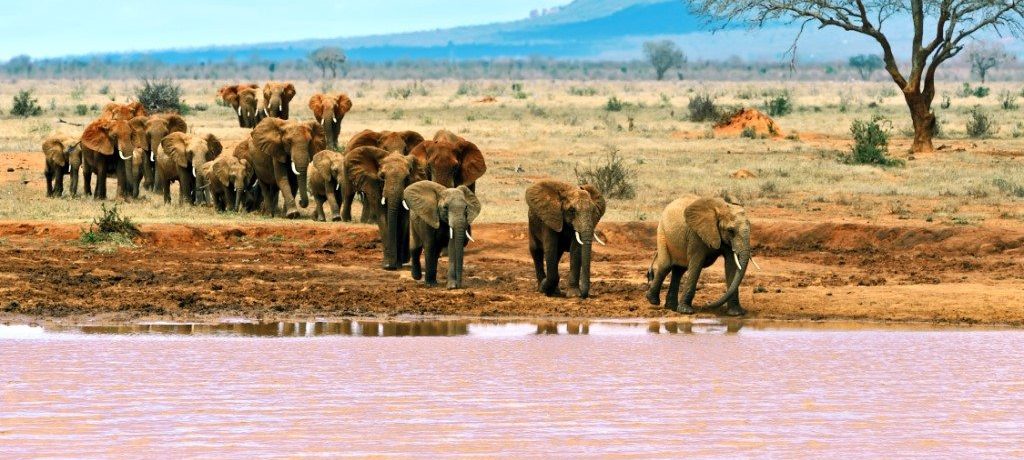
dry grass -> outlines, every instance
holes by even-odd
[[[956,83],[942,84],[935,104],[944,137],[935,142],[948,147],[934,155],[908,161],[906,168],[887,169],[841,164],[838,155],[849,150],[851,121],[881,114],[894,120],[892,155],[907,159],[909,121],[903,101],[891,83],[814,83],[664,83],[524,81],[520,99],[509,81],[427,81],[416,85],[407,98],[395,97],[396,89],[412,88],[411,82],[353,81],[328,84],[297,81],[298,93],[291,112],[298,118],[312,118],[305,104],[311,94],[326,90],[349,92],[356,105],[343,124],[342,140],[363,129],[414,129],[429,136],[442,127],[457,132],[481,145],[488,159],[488,173],[479,183],[484,222],[518,222],[526,219],[522,193],[532,181],[550,176],[573,182],[573,167],[616,147],[637,174],[638,185],[635,199],[612,201],[606,220],[655,220],[665,204],[680,195],[727,193],[745,202],[754,215],[783,214],[801,218],[911,219],[959,224],[1004,220],[1018,225],[1024,212],[1024,200],[1013,193],[1014,186],[1024,187],[1021,151],[1024,113],[1000,109],[999,92],[1020,93],[1021,84],[995,83],[988,98],[958,98]],[[75,134],[80,128],[56,123],[58,117],[74,123],[86,123],[95,115],[75,115],[76,105],[101,106],[111,100],[125,101],[137,81],[21,81],[0,86],[0,106],[6,114],[14,93],[30,87],[46,112],[40,118],[0,118],[0,219],[86,222],[99,213],[99,204],[89,200],[45,199],[39,141],[55,129]],[[800,139],[768,140],[709,138],[710,124],[687,121],[688,98],[707,92],[722,106],[761,106],[770,95],[787,90],[793,97],[795,112],[776,120],[786,132],[797,132]],[[191,130],[216,134],[229,150],[248,133],[237,126],[232,110],[215,104],[215,92],[223,81],[181,81],[186,104],[207,104],[210,109],[187,116]],[[138,202],[126,203],[121,209],[136,222],[197,222],[266,220],[257,216],[214,213],[210,208],[196,209],[166,206],[153,194]],[[978,104],[995,116],[999,129],[991,139],[967,140],[965,130],[969,110]],[[732,179],[730,173],[743,167],[759,175],[754,179]],[[626,104],[621,112],[608,112],[605,105],[613,95]],[[945,110],[938,106],[947,93],[953,105]],[[891,203],[900,199],[899,213],[890,212]],[[476,102],[489,94],[497,99],[492,103]],[[106,85],[110,95],[99,94]]]

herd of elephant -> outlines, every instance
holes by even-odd
[[[413,278],[436,286],[438,259],[448,254],[447,288],[462,288],[464,248],[473,240],[471,225],[481,211],[475,182],[487,172],[484,155],[475,144],[443,128],[430,141],[414,131],[361,131],[340,148],[338,138],[342,121],[353,105],[345,94],[314,94],[308,102],[315,120],[303,121],[289,120],[289,104],[296,93],[293,84],[272,82],[264,85],[262,106],[257,101],[255,84],[225,86],[218,93],[223,102],[235,109],[240,127],[252,128],[248,137],[227,153],[215,135],[189,133],[186,121],[177,114],[148,114],[140,103],[108,104],[98,118],[86,126],[81,136],[52,135],[41,144],[46,160],[47,196],[62,196],[64,176],[69,174],[71,195],[78,195],[78,170],[83,169],[84,193],[105,200],[107,175],[116,174],[118,198],[137,199],[142,188],[162,195],[166,204],[171,202],[170,184],[178,181],[180,204],[211,204],[219,211],[245,211],[296,218],[314,197],[313,219],[326,222],[325,204],[329,205],[332,221],[352,221],[352,203],[358,198],[362,204],[361,222],[378,225],[383,251],[383,269],[396,270],[408,263]],[[738,289],[751,259],[749,223],[741,207],[718,198],[677,200],[666,207],[657,232],[657,253],[648,273],[649,288],[646,298],[653,305],[661,305],[660,291],[665,278],[671,273],[665,308],[694,314],[693,300],[701,270],[724,257],[727,289],[720,299],[702,308],[712,309],[727,305],[726,315],[743,315]],[[528,208],[529,248],[535,267],[538,290],[547,296],[590,296],[591,249],[593,242],[604,243],[595,231],[608,203],[596,187],[541,179],[524,192]],[[568,251],[570,264],[566,293],[559,290],[558,262]],[[90,185],[93,174],[97,180],[95,189]]]

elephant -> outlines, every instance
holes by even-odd
[[[447,289],[461,289],[463,284],[463,268],[464,248],[472,238],[469,232],[469,225],[477,218],[481,211],[481,204],[474,192],[464,185],[452,189],[431,181],[421,181],[407,187],[403,195],[410,212],[411,248],[411,276],[417,281],[424,276],[420,264],[420,255],[425,252],[425,284],[429,286],[437,285],[437,265],[442,246],[448,248],[448,264]]]
[[[241,203],[252,173],[252,169],[247,160],[237,158],[232,154],[225,153],[217,156],[214,160],[206,162],[202,167],[201,174],[205,181],[207,190],[212,197],[213,203],[217,211],[223,212],[229,209],[233,212],[237,212]]]
[[[446,130],[439,130],[432,140],[422,142],[413,149],[411,154],[416,156],[427,165],[427,173],[429,179],[450,188],[465,185],[475,192],[475,182],[486,173],[486,165],[483,154],[476,145]]]
[[[332,221],[341,221],[340,209],[341,195],[341,185],[344,180],[344,173],[345,155],[331,150],[323,150],[314,155],[308,174],[308,187],[315,201],[314,220],[321,221],[326,221],[326,216],[323,209],[325,202],[329,203],[332,213]]]
[[[594,229],[606,211],[606,200],[597,188],[591,185],[578,186],[556,180],[544,180],[531,185],[527,190],[525,196],[528,209],[529,248],[534,262],[539,291],[548,296],[560,295],[558,288],[558,264],[563,252],[570,252],[569,295],[585,299],[589,296],[591,252],[593,240],[603,244]]]
[[[161,150],[157,157],[158,178],[162,181],[159,185],[164,197],[164,202],[169,204],[171,200],[170,185],[172,181],[179,181],[179,203],[183,205],[187,203],[194,204],[205,201],[205,180],[198,172],[206,162],[214,160],[222,151],[222,144],[214,134],[197,135],[175,132],[166,136],[161,143]]]
[[[238,111],[241,118],[240,122],[240,126],[244,128],[254,128],[261,119],[259,108],[259,97],[257,88],[254,84],[253,87],[241,89],[238,93],[239,101],[239,107]]]
[[[226,106],[230,106],[237,114],[239,126],[245,128],[250,128],[254,126],[246,126],[244,121],[241,96],[242,91],[250,89],[254,92],[260,87],[256,84],[251,83],[247,84],[242,84],[230,85],[222,87],[218,90],[218,95]]]
[[[657,254],[647,275],[650,285],[646,297],[652,305],[659,306],[661,286],[670,270],[672,275],[664,307],[686,314],[693,314],[695,310],[692,304],[701,270],[712,265],[719,256],[724,257],[727,290],[721,298],[701,308],[715,310],[728,302],[728,307],[725,313],[730,316],[741,316],[747,312],[740,306],[739,289],[751,259],[750,234],[750,224],[742,207],[728,203],[720,198],[702,198],[695,201],[688,199],[676,199],[665,208],[657,230]],[[685,273],[683,296],[679,299],[680,282]]]
[[[263,105],[262,109],[265,117],[271,117],[285,120],[289,120],[289,104],[296,93],[295,87],[292,83],[274,82],[267,82],[263,89]]]
[[[346,146],[346,152],[350,152],[360,147],[376,147],[395,154],[408,155],[424,140],[423,136],[416,132],[412,131],[393,132],[389,131],[377,132],[367,129],[353,136]],[[346,182],[343,186],[343,200],[342,217],[344,221],[348,222],[352,221],[351,212],[351,207],[357,190]],[[372,212],[376,208],[367,202],[363,196],[363,208],[360,221],[367,224],[378,219]]]
[[[249,166],[249,176],[246,180],[247,186],[243,195],[243,201],[241,204],[247,212],[254,212],[262,206],[262,194],[259,185],[259,180],[255,177],[255,173],[252,167],[252,161],[251,152],[256,149],[252,145],[252,139],[248,138],[237,144],[231,154],[237,159],[246,161]]]
[[[138,116],[131,119],[129,123],[132,128],[133,143],[136,148],[140,148],[145,152],[141,161],[141,168],[136,168],[134,162],[129,167],[128,176],[133,186],[133,196],[137,198],[142,187],[154,191],[159,180],[156,176],[156,160],[163,138],[173,132],[187,133],[188,129],[187,123],[180,115],[167,113],[148,116]]]
[[[147,112],[142,104],[138,102],[134,102],[122,104],[111,102],[106,105],[98,118],[103,119],[108,119],[129,120],[134,117],[139,116],[146,116]]]
[[[133,153],[135,149],[132,138],[132,130],[127,120],[115,114],[110,117],[103,116],[88,125],[83,132],[81,140],[84,168],[85,193],[92,194],[91,185],[92,174],[96,173],[97,181],[94,197],[103,201],[107,197],[106,184],[108,174],[115,174],[117,179],[117,196],[127,198],[135,195],[128,175]]]
[[[80,141],[74,137],[62,134],[56,134],[48,137],[42,142],[42,148],[45,158],[45,167],[44,174],[46,179],[47,197],[61,197],[64,192],[64,174],[69,175],[71,180],[70,189],[71,196],[76,197],[78,192],[78,179],[82,161],[82,150]]]
[[[350,98],[344,93],[336,93],[334,94],[314,94],[309,101],[309,107],[313,113],[315,118],[323,127],[326,134],[327,144],[329,149],[334,150],[338,150],[338,139],[342,122],[345,116],[351,109],[353,104]]]
[[[424,167],[416,157],[387,151],[376,147],[360,147],[346,153],[345,168],[346,180],[353,190],[362,192],[365,197],[365,207],[369,208],[377,223],[384,249],[383,268],[387,270],[396,270],[409,259],[409,222],[408,211],[403,204],[402,195],[407,186],[425,179]]]
[[[255,174],[260,183],[264,210],[272,215],[276,212],[279,192],[284,198],[284,215],[289,218],[295,218],[300,215],[295,202],[297,188],[300,199],[298,206],[304,208],[308,205],[307,177],[308,167],[314,153],[326,149],[326,142],[324,132],[320,124],[314,121],[299,122],[275,118],[264,118],[250,134],[252,148],[249,153]]]

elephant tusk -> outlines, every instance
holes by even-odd
[[[402,200],[402,202],[403,208],[407,211],[409,211],[410,210],[405,200]]]
[[[154,162],[156,161],[155,156],[155,152],[151,151],[150,157],[150,161]]]
[[[241,116],[242,114],[241,106],[240,108],[239,106],[237,113],[238,111],[238,115]]]
[[[71,164],[69,163],[67,168],[67,172],[69,173],[71,172],[71,168],[72,168]]]
[[[279,104],[279,112],[283,112],[283,105]]]
[[[340,190],[340,186],[341,184],[342,183],[338,182],[336,184],[336,191],[339,190]]]
[[[325,126],[326,119],[325,118],[321,120],[321,125],[324,126]]]
[[[602,241],[598,236],[596,232],[594,234],[594,238],[597,242],[603,246],[606,246],[605,242]]]
[[[338,123],[338,119],[336,117],[332,117],[334,123],[336,124]]]
[[[294,161],[292,161],[291,164],[291,168],[293,173],[298,176],[300,174],[295,165]]]
[[[120,149],[117,149],[118,156],[123,160],[130,160],[131,158],[132,157],[127,157],[122,154]]]
[[[196,168],[194,166],[190,169],[192,169],[192,173],[193,177],[198,177],[196,172]]]
[[[449,238],[452,239],[454,238],[453,228],[449,227]]]
[[[263,109],[265,116],[266,116],[270,117],[269,116],[269,114],[267,108],[265,108]]]
[[[380,203],[382,206],[385,205],[386,205],[386,198],[384,197],[382,197]]]
[[[738,258],[737,254],[734,252],[733,251],[734,260],[739,270],[743,270],[743,267]]]
[[[468,229],[465,233],[467,238],[472,242],[476,242],[475,241],[468,231]]]
[[[750,257],[750,262],[759,270],[761,270],[761,268],[753,258],[754,257]]]
[[[575,238],[579,245],[580,244],[581,246],[584,245],[580,237],[579,231],[575,232]]]

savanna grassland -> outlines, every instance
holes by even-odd
[[[284,220],[164,204],[152,194],[118,206],[144,230],[139,240],[112,248],[82,244],[79,234],[99,212],[100,204],[90,199],[46,199],[39,144],[52,131],[78,134],[82,128],[57,122],[87,124],[107,101],[131,98],[136,81],[34,81],[9,82],[0,87],[0,110],[7,114],[15,92],[31,88],[45,113],[33,118],[0,117],[0,275],[0,309],[9,317],[49,318],[106,315],[113,319],[206,318],[230,315],[265,318],[416,315],[591,317],[655,317],[676,314],[649,307],[642,299],[658,215],[677,196],[724,195],[744,205],[754,225],[755,254],[764,270],[750,272],[741,294],[753,317],[789,319],[856,319],[1024,325],[1024,111],[1023,83],[992,83],[986,96],[964,95],[960,83],[941,84],[935,107],[941,125],[936,154],[909,156],[910,121],[902,98],[890,82],[738,82],[398,81],[295,82],[299,93],[292,103],[293,118],[312,119],[305,102],[315,91],[345,91],[355,102],[342,127],[343,142],[360,130],[416,130],[428,136],[445,127],[475,142],[486,153],[488,172],[477,184],[483,207],[478,242],[467,249],[467,291],[429,290],[413,283],[407,273],[377,271],[376,229],[366,225]],[[577,170],[602,165],[614,151],[632,176],[633,194],[612,200],[599,228],[609,245],[596,250],[593,300],[547,299],[535,294],[526,242],[524,189],[535,180],[552,177],[575,182]],[[773,138],[714,134],[711,121],[690,122],[689,100],[707,93],[721,109],[764,106],[784,95],[791,112],[773,117],[783,131]],[[218,135],[228,150],[247,136],[231,109],[216,104],[216,89],[229,81],[181,81],[191,131]],[[891,120],[890,156],[904,164],[889,167],[849,164],[851,122],[879,115]],[[720,265],[705,272],[700,299],[722,289]],[[988,132],[974,138],[966,128],[979,112],[993,122]],[[741,168],[757,177],[734,177]]]

